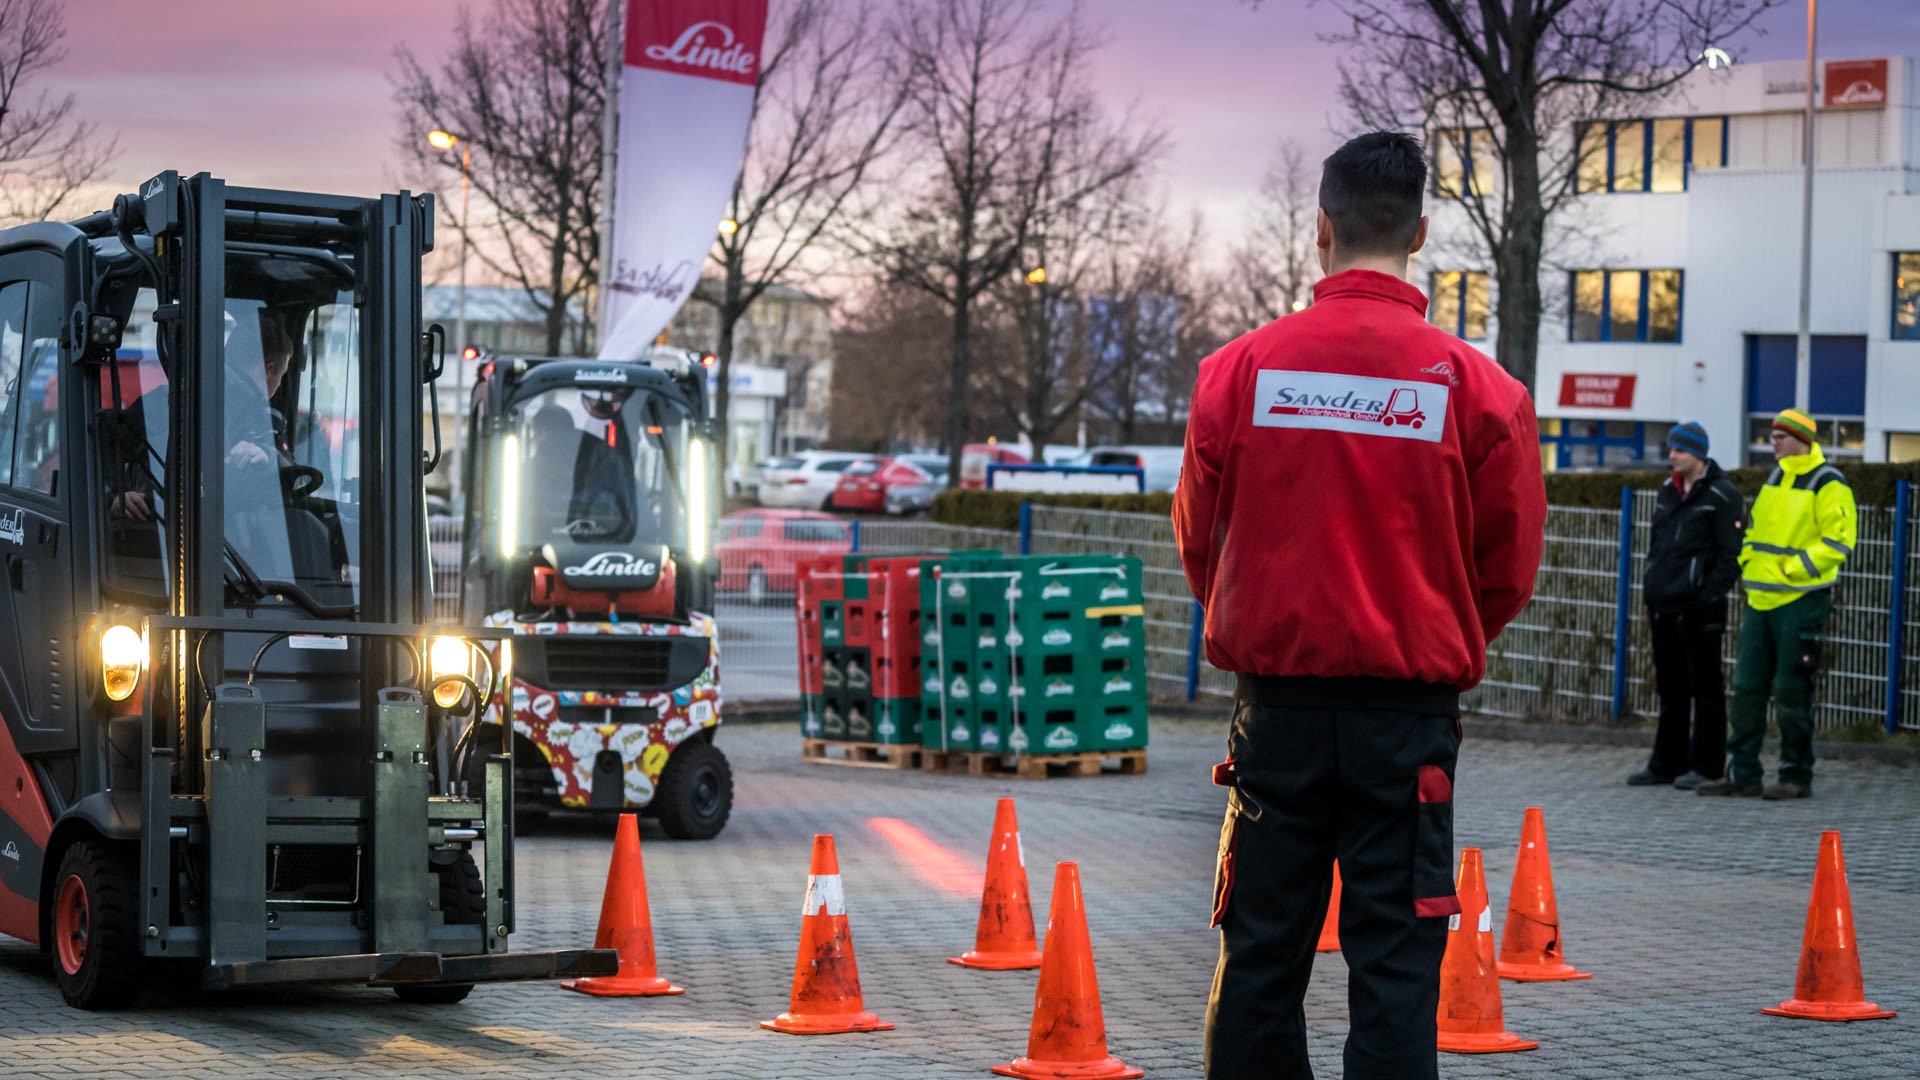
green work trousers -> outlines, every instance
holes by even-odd
[[[1780,781],[1811,787],[1813,763],[1812,684],[1834,599],[1830,588],[1812,592],[1781,607],[1763,611],[1747,607],[1740,628],[1728,747],[1732,758],[1731,779],[1740,784],[1760,783],[1764,775],[1760,755],[1766,727],[1768,698],[1771,694],[1781,734]]]

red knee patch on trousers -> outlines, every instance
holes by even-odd
[[[1414,902],[1414,910],[1417,917],[1425,918],[1458,915],[1463,911],[1456,893],[1441,897],[1416,898]]]
[[[1451,802],[1453,785],[1443,769],[1435,765],[1421,765],[1417,771],[1417,782],[1418,800],[1422,803],[1440,803]]]

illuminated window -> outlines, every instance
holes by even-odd
[[[1569,325],[1569,339],[1576,342],[1637,342],[1678,343],[1681,339],[1682,271],[1675,269],[1648,270],[1580,271],[1571,274]]]
[[[1485,340],[1488,336],[1488,326],[1490,311],[1490,281],[1487,273],[1475,271],[1440,271],[1431,275],[1429,319],[1436,325],[1448,330],[1464,340]]]
[[[1723,116],[1585,123],[1578,128],[1579,152],[1575,167],[1576,190],[1581,193],[1685,192],[1692,172],[1725,167],[1727,122]]]
[[[1891,336],[1895,340],[1920,340],[1920,252],[1903,252],[1894,254],[1893,318]]]
[[[1444,198],[1460,198],[1465,195],[1484,196],[1492,191],[1496,177],[1497,161],[1492,131],[1484,128],[1448,128],[1436,130],[1433,137],[1434,153],[1434,194]]]

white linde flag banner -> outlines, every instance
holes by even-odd
[[[627,0],[624,61],[619,92],[618,162],[613,182],[612,231],[599,358],[632,360],[647,347],[692,292],[715,237],[741,163],[751,118],[768,0]]]

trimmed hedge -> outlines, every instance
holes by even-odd
[[[1172,493],[1120,494],[1053,494],[954,489],[936,495],[931,512],[932,519],[944,524],[998,529],[1012,531],[1019,528],[1019,507],[1024,501],[1042,505],[1171,516]]]
[[[937,495],[932,510],[932,519],[945,524],[1012,530],[1018,529],[1020,503],[1170,516],[1172,493],[1126,494],[1047,494],[955,489]],[[1555,472],[1544,477],[1548,501],[1551,505],[1611,509],[1620,506],[1620,488],[1657,489],[1670,474],[1664,470]],[[1892,507],[1900,479],[1920,486],[1920,462],[1892,463],[1843,463],[1839,466],[1861,507]],[[1772,472],[1772,466],[1753,466],[1728,471],[1729,478],[1750,501]]]
[[[1600,508],[1615,508],[1619,506],[1621,486],[1656,490],[1670,474],[1666,469],[1626,472],[1549,473],[1546,478],[1547,501],[1552,505]],[[1920,462],[1888,463],[1851,463],[1837,464],[1854,494],[1857,504],[1864,507],[1892,507],[1898,481],[1920,484]],[[1729,478],[1750,502],[1773,472],[1771,464],[1727,470]]]

